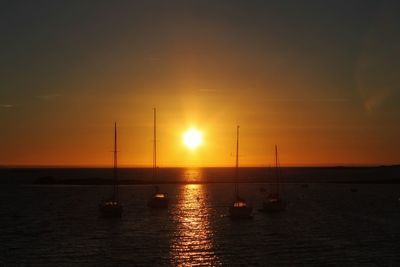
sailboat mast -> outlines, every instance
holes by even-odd
[[[114,201],[117,197],[117,181],[118,177],[117,166],[117,128],[116,123],[115,121],[114,130],[114,165],[113,169],[114,183],[114,191],[113,195]]]
[[[278,156],[277,145],[275,145],[275,158],[276,168],[275,166],[276,172],[276,194],[279,194],[279,171]]]
[[[155,182],[157,175],[157,161],[156,139],[156,108],[153,108],[153,144],[153,182]]]
[[[238,154],[239,148],[239,128],[240,126],[238,124],[237,129],[237,134],[236,151],[236,158],[235,175],[235,197],[238,197],[239,195],[238,181],[238,177],[239,169],[238,170],[239,162],[239,158]]]

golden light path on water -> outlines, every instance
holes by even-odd
[[[221,265],[218,258],[215,254],[213,246],[213,230],[210,224],[210,209],[207,205],[207,194],[205,190],[205,185],[201,184],[188,184],[181,187],[178,201],[174,215],[176,226],[174,234],[171,243],[170,252],[173,265],[186,266],[212,266]]]

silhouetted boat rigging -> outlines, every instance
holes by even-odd
[[[235,179],[235,192],[234,201],[232,205],[229,209],[229,214],[232,219],[245,219],[250,218],[252,217],[251,212],[252,214],[252,207],[249,206],[245,199],[241,198],[239,194],[238,182],[239,162],[238,158],[239,146],[239,126],[237,126],[237,133],[236,154],[236,158]]]
[[[276,179],[275,184],[275,192],[269,193],[263,203],[262,209],[259,211],[268,212],[276,212],[285,210],[286,206],[280,195],[280,180],[279,182],[280,174],[280,168],[279,163],[277,146],[275,144],[275,175]]]
[[[159,209],[168,208],[169,200],[167,194],[161,191],[160,190],[159,186],[154,184],[154,192],[150,198],[148,202],[148,206],[151,208],[157,208]],[[153,183],[155,183],[157,179],[157,160],[156,139],[156,110],[155,108],[153,109],[154,119],[153,142],[153,167],[152,165],[153,173]]]
[[[113,192],[110,198],[103,200],[102,201],[99,206],[100,211],[103,217],[121,217],[123,210],[122,204],[119,202],[118,197],[118,177],[117,156],[117,127],[115,122],[114,129],[114,157],[113,178],[114,183],[113,188]]]

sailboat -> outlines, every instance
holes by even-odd
[[[276,212],[285,210],[286,206],[280,195],[280,180],[279,182],[280,175],[280,171],[277,146],[275,144],[275,175],[276,179],[275,184],[275,192],[268,194],[266,198],[263,203],[263,205],[261,211],[266,212]]]
[[[113,150],[114,156],[113,179],[113,192],[110,198],[104,200],[104,198],[102,201],[99,206],[99,209],[103,217],[121,217],[123,211],[123,207],[119,200],[118,199],[118,178],[117,155],[117,127],[115,122],[114,129],[114,152]]]
[[[249,206],[245,199],[241,198],[239,194],[238,180],[239,168],[238,151],[239,153],[239,126],[237,126],[237,137],[236,152],[236,156],[235,177],[235,191],[234,200],[233,204],[229,207],[229,214],[232,219],[247,219],[252,217],[251,212],[252,214],[252,207]]]
[[[154,192],[150,198],[148,202],[148,206],[151,208],[162,209],[168,208],[169,200],[167,194],[161,191],[158,185],[154,185]],[[153,109],[154,119],[153,141],[153,167],[152,165],[153,173],[153,181],[154,183],[157,179],[157,165],[156,134],[156,108]]]

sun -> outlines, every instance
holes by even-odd
[[[202,135],[200,131],[194,128],[189,129],[183,133],[183,142],[189,149],[193,150],[197,148],[198,146],[202,144]]]

